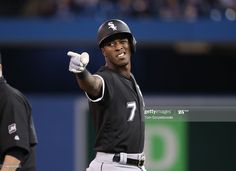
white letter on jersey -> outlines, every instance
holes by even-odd
[[[136,102],[134,101],[130,102],[127,102],[127,108],[131,108],[131,112],[129,118],[128,117],[128,122],[129,122],[133,121],[135,115],[136,107]]]

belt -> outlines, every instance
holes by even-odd
[[[144,156],[144,155],[139,159],[126,158],[125,160],[126,160],[125,164],[124,162],[121,162],[121,155],[119,154],[115,154],[113,158],[113,161],[116,162],[124,164],[136,166],[141,167],[143,166],[145,161]]]

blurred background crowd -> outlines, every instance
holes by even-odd
[[[156,18],[169,21],[170,20],[196,20],[200,18],[205,18],[213,20],[218,21],[226,19],[232,21],[236,20],[236,0],[15,0],[13,5],[12,1],[0,0],[0,16],[9,17],[50,17],[71,18],[81,16],[92,17],[94,18],[99,17],[103,18],[112,17],[117,17],[121,18],[125,17],[152,18]]]

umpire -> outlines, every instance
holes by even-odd
[[[95,145],[96,155],[95,159],[91,162],[87,171],[141,171],[145,171],[144,164],[144,160],[145,160],[143,151],[144,147],[144,101],[140,90],[131,71],[131,56],[135,52],[136,46],[136,41],[127,24],[120,20],[116,19],[112,19],[104,22],[99,28],[97,34],[97,41],[105,60],[105,64],[93,75],[85,68],[89,61],[89,55],[85,52],[81,54],[73,52],[67,52],[70,57],[69,71],[75,73],[80,88],[85,91],[86,95],[89,100],[89,104],[90,110],[93,115],[96,131],[96,140]]]
[[[37,139],[33,122],[31,112],[31,107],[25,96],[20,92],[8,84],[7,83],[2,74],[2,65],[1,54],[0,57],[0,171],[36,171],[35,160],[35,146],[37,143]]]

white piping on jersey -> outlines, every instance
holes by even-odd
[[[98,97],[98,98],[94,100],[90,98],[88,94],[85,92],[86,95],[89,100],[89,101],[94,102],[98,102],[103,99],[105,90],[105,84],[104,80],[100,75],[94,74],[94,76],[96,76],[102,80],[102,93],[101,97]]]

